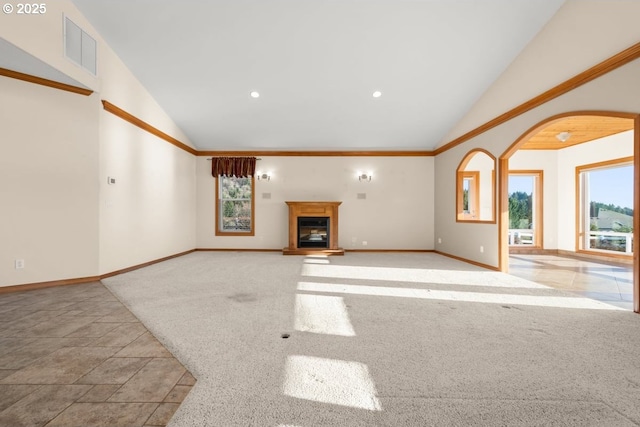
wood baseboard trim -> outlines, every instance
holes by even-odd
[[[435,252],[434,250],[430,249],[344,249],[344,252],[361,253],[422,253]],[[208,251],[231,252],[282,252],[282,249],[256,249],[244,248],[240,249],[234,248],[198,248],[194,251]]]
[[[259,249],[243,248],[237,249],[239,248],[198,248],[194,250],[197,251],[220,252],[281,252],[283,249]]]
[[[345,252],[358,253],[425,253],[436,252],[432,249],[345,249]]]
[[[190,250],[186,251],[165,257],[147,262],[133,266],[123,269],[104,274],[100,276],[100,279],[103,279],[115,276],[121,274],[136,270],[142,268],[171,259],[186,255],[195,251],[195,248]]]
[[[93,282],[97,282],[102,278],[99,276],[91,276],[89,277],[57,280],[53,281],[39,282],[25,284],[0,287],[0,294],[35,290],[53,287],[71,285]]]
[[[496,271],[500,271],[498,267],[493,266],[466,259],[461,257],[446,253],[441,251],[435,250],[434,252],[440,255],[441,255],[464,262],[477,266],[491,270]]]
[[[0,68],[0,75],[3,76],[19,80],[44,86],[69,92],[86,96],[90,96],[93,92],[92,90],[71,85],[66,84],[59,82],[11,70],[4,68]]]
[[[142,268],[161,262],[188,254],[195,251],[195,249],[183,252],[151,261],[123,269],[97,276],[92,276],[80,278],[65,279],[52,281],[40,282],[0,287],[0,294],[27,291],[47,288],[61,286],[73,285],[99,281],[103,279],[111,277],[128,272]]]

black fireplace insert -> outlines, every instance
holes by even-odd
[[[298,217],[298,248],[329,248],[329,226],[330,221],[329,217]]]

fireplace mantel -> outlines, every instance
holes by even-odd
[[[314,254],[337,255],[344,255],[344,250],[338,246],[338,207],[343,202],[337,201],[285,201],[289,209],[289,230],[288,247],[283,249],[283,255],[305,255]],[[325,218],[329,218],[328,248],[300,248],[298,245],[298,217]]]

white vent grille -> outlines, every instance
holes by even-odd
[[[65,56],[94,75],[96,75],[97,53],[97,44],[95,40],[67,17],[65,17],[64,36]]]

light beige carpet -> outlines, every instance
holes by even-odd
[[[626,310],[433,254],[348,254],[333,258],[285,257],[277,253],[198,252],[105,280],[105,285],[112,290],[199,380],[171,422],[171,426],[467,426],[471,425],[560,426],[631,426],[640,424],[640,316]]]

